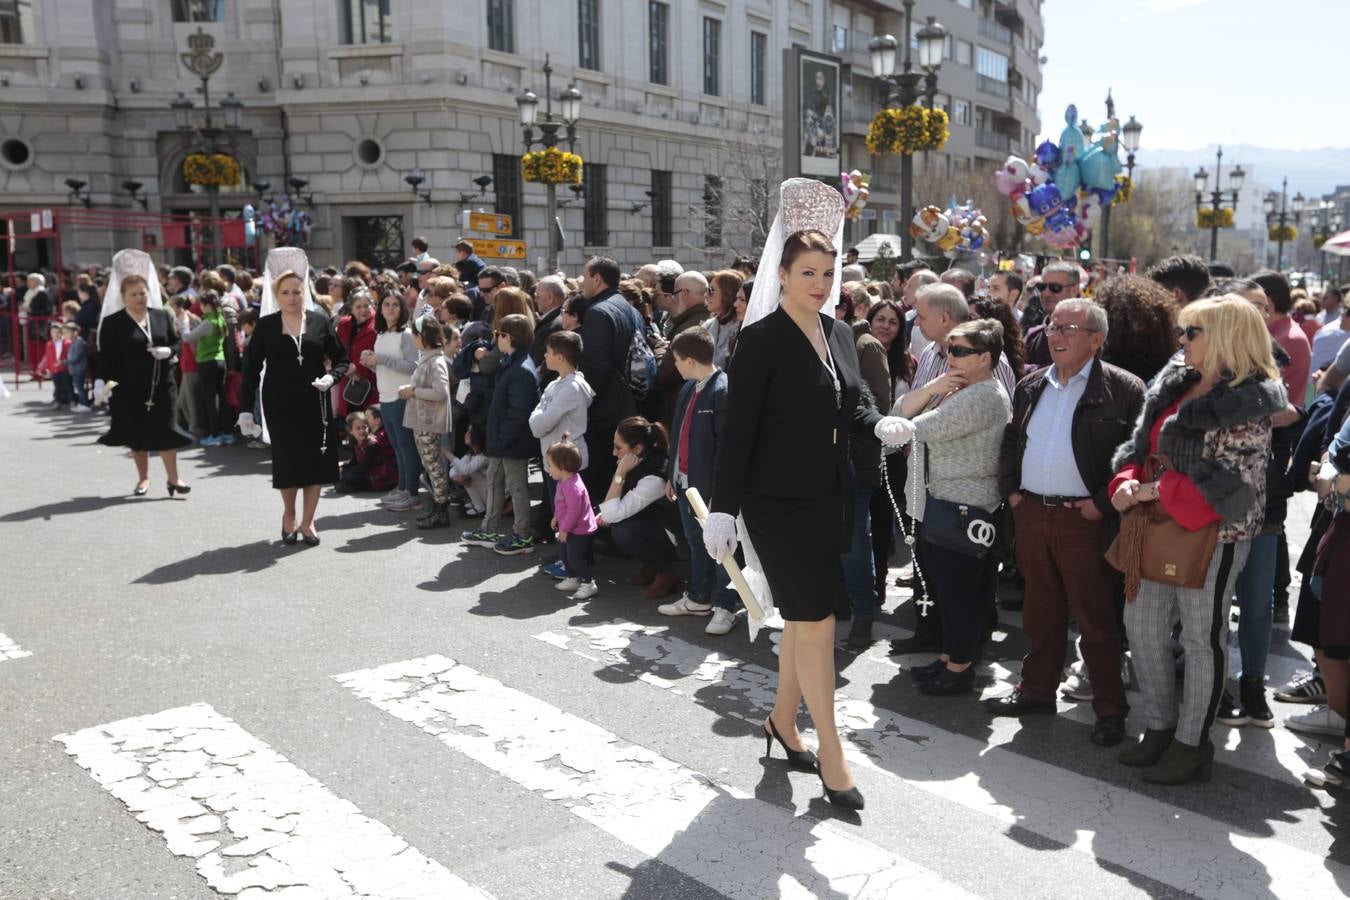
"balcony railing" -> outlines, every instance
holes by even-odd
[[[979,90],[992,95],[1007,98],[1010,94],[1010,85],[1005,81],[1001,81],[982,75],[977,75],[977,86]]]
[[[976,128],[976,143],[978,147],[1005,152],[1009,151],[1012,141],[1008,136],[997,132]]]
[[[1012,33],[1010,29],[991,19],[979,18],[978,23],[978,29],[981,36],[1006,44],[1012,42]]]

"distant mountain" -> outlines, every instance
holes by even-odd
[[[1307,150],[1292,150],[1265,148],[1248,145],[1225,145],[1223,163],[1225,171],[1238,164],[1251,173],[1256,184],[1278,191],[1282,177],[1289,176],[1289,195],[1302,192],[1306,197],[1319,198],[1340,186],[1350,185],[1350,148],[1330,148]],[[1190,172],[1203,165],[1212,174],[1217,146],[1192,150],[1156,149],[1144,146],[1136,155],[1141,168],[1185,166]]]

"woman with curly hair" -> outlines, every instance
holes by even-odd
[[[1105,280],[1097,287],[1093,299],[1106,309],[1109,326],[1107,339],[1102,352],[1102,359],[1132,373],[1147,383],[1163,368],[1176,352],[1179,343],[1175,334],[1176,302],[1171,292],[1150,278],[1132,274],[1123,274]]]
[[[1020,379],[1027,370],[1027,358],[1021,329],[1010,307],[1003,303],[990,299],[982,299],[974,302],[971,307],[976,318],[996,320],[1003,325],[1003,352],[1016,379]]]

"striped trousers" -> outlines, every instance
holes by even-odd
[[[1125,607],[1124,618],[1149,730],[1176,729],[1175,739],[1195,747],[1207,742],[1224,686],[1227,669],[1228,611],[1236,577],[1243,568],[1251,545],[1249,541],[1217,544],[1203,587],[1196,589],[1178,588],[1143,579],[1138,597]],[[1185,651],[1185,676],[1178,706],[1172,635],[1173,626],[1179,619],[1182,628],[1180,641]]]

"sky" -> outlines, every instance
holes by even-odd
[[[1065,107],[1074,102],[1095,127],[1105,116],[1104,98],[1111,88],[1122,124],[1133,114],[1144,127],[1141,146],[1188,150],[1216,143],[1295,149],[1350,147],[1350,69],[1345,41],[1350,35],[1350,0],[1046,0],[1043,7],[1046,39],[1042,54],[1048,58],[1039,106],[1043,132],[1057,136],[1063,127]]]

